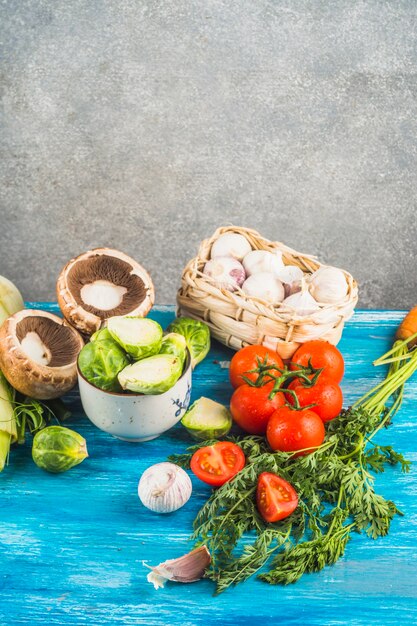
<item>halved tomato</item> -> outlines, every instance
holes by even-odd
[[[258,510],[265,521],[271,523],[281,520],[289,516],[298,507],[298,495],[292,485],[278,475],[268,472],[264,472],[259,475],[258,479],[256,497]]]
[[[237,445],[231,442],[218,442],[211,446],[202,447],[193,454],[190,464],[191,469],[198,478],[210,485],[218,487],[233,478],[245,465],[245,457],[241,448]]]

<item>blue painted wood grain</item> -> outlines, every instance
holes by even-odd
[[[394,469],[377,478],[378,487],[385,496],[393,499],[404,512],[404,517],[395,519],[389,537],[373,541],[355,534],[341,562],[317,574],[309,575],[290,587],[273,587],[253,579],[215,598],[211,581],[202,581],[188,585],[169,583],[165,589],[156,591],[146,580],[147,571],[141,562],[153,564],[185,553],[190,547],[188,539],[195,514],[209,494],[209,488],[193,478],[193,496],[184,508],[170,515],[153,514],[142,506],[137,496],[138,479],[146,467],[184,449],[190,441],[180,424],[158,440],[135,444],[119,441],[95,429],[82,412],[77,391],[67,396],[75,414],[69,424],[87,438],[90,456],[81,465],[62,475],[48,475],[32,463],[29,444],[13,448],[10,464],[0,476],[0,625],[124,625],[180,626],[250,624],[254,626],[268,624],[327,626],[349,624],[355,626],[417,624],[417,483],[415,466],[407,476]],[[403,316],[402,312],[376,311],[358,311],[347,325],[340,347],[346,359],[346,373],[343,386],[347,405],[382,377],[383,372],[369,364],[390,346],[395,328]],[[227,370],[217,362],[229,360],[232,352],[215,342],[209,356],[194,372],[193,400],[204,394],[227,404],[230,397]],[[416,409],[417,381],[416,377],[407,385],[405,402],[392,427],[380,434],[380,441],[391,442],[412,461],[417,461]],[[173,317],[173,307],[157,307],[150,315],[166,326]],[[32,304],[53,311],[57,310],[55,305]]]

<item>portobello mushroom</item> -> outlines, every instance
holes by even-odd
[[[97,248],[80,255],[67,263],[61,272],[57,284],[57,299],[62,313],[68,322],[83,334],[91,335],[102,327],[109,317],[129,315],[145,317],[153,305],[155,296],[153,283],[148,273],[141,265],[125,254],[116,250],[108,248]]]
[[[76,360],[78,355],[84,344],[83,340],[78,332],[58,316],[45,311],[26,309],[14,314],[5,321],[0,329],[0,369],[11,385],[21,393],[36,399],[44,400],[60,397],[75,385],[77,378]]]

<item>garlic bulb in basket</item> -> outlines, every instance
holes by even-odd
[[[240,262],[231,256],[220,256],[208,261],[204,266],[203,273],[214,279],[218,286],[229,291],[234,291],[243,284],[246,277],[244,268]]]
[[[312,314],[320,308],[318,303],[310,293],[307,284],[303,279],[300,291],[289,296],[283,301],[282,305],[291,308],[295,310],[295,315],[300,316],[304,316]]]
[[[279,271],[283,269],[284,265],[282,259],[282,253],[278,250],[274,253],[264,250],[251,250],[243,259],[242,263],[247,276],[249,276],[263,272],[273,273],[277,276]]]
[[[251,246],[248,240],[243,235],[236,233],[223,233],[213,244],[211,250],[211,260],[217,257],[230,256],[240,261],[252,250]]]
[[[348,287],[345,275],[340,269],[333,267],[320,267],[312,276],[310,282],[310,291],[314,298],[319,302],[332,304],[340,302],[347,294]]]
[[[284,285],[285,291],[285,298],[301,290],[301,282],[304,276],[304,272],[297,266],[289,265],[284,267],[277,272],[277,277],[281,280]]]
[[[269,303],[279,303],[284,299],[285,291],[282,282],[274,276],[276,275],[269,272],[261,272],[249,276],[242,285],[242,289],[247,295],[261,299]]]
[[[155,512],[162,513],[167,513],[172,512],[180,508],[189,500],[192,490],[192,486],[191,481],[187,473],[180,467],[172,463],[167,462],[163,462],[149,467],[141,476],[138,487],[138,495],[144,506]]]

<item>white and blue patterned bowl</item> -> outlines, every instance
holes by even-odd
[[[100,429],[120,439],[133,442],[142,442],[156,438],[179,422],[189,406],[191,393],[192,375],[191,360],[188,352],[186,362],[182,375],[172,388],[162,394],[152,395],[136,394],[131,392],[125,393],[119,393],[104,391],[94,386],[86,380],[77,366],[80,395],[83,408],[91,422]]]

